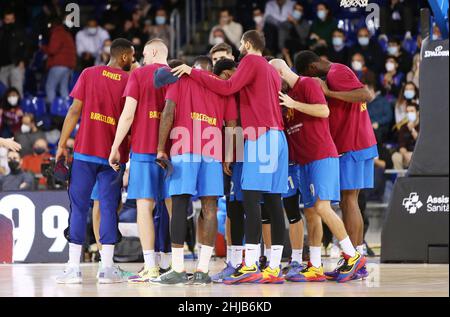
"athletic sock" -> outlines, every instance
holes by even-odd
[[[185,271],[184,262],[184,248],[176,248],[172,247],[172,269],[176,272],[180,273]]]
[[[156,266],[155,255],[155,251],[153,250],[143,250],[143,253],[145,265],[148,268],[152,268]]]
[[[264,254],[266,257],[268,261],[270,261],[271,255],[271,248],[265,248]]]
[[[320,246],[316,247],[315,246],[311,246],[309,247],[310,253],[310,262],[312,265],[313,266],[317,268],[321,267],[321,248]]]
[[[102,250],[102,268],[110,268],[112,267],[114,262],[113,263],[114,249],[114,245],[103,245]]]
[[[69,243],[69,259],[68,264],[70,267],[79,268],[82,249],[82,245],[75,244],[71,243]]]
[[[347,236],[346,238],[341,241],[339,241],[339,243],[342,249],[345,254],[351,257],[354,257],[356,253],[356,251],[349,237]]]
[[[243,258],[243,246],[231,246],[231,254],[230,259],[231,265],[235,268],[242,264]]]
[[[257,247],[257,256],[258,262],[261,255],[261,244],[258,244]]]
[[[269,266],[273,269],[275,269],[279,267],[281,262],[282,257],[283,247],[282,245],[272,245],[271,248],[270,255],[270,259],[268,256]]]
[[[229,263],[231,261],[232,253],[232,246],[227,245],[226,259],[226,263]]]
[[[169,268],[171,264],[172,254],[170,253],[166,253],[160,252],[160,258],[159,267],[162,269],[167,269]]]
[[[295,262],[294,261],[300,264],[303,262],[302,256],[303,250],[301,249],[292,249],[291,258],[291,262]]]
[[[258,260],[258,245],[256,244],[246,244],[245,247],[245,263],[248,267],[252,266],[256,264]]]
[[[210,260],[214,249],[215,248],[210,246],[204,245],[202,245],[201,252],[199,257],[199,261],[197,266],[197,270],[202,272],[204,273],[208,273],[209,271],[209,266]]]
[[[363,244],[364,245],[360,245],[356,247],[356,251],[362,255],[364,256],[365,254],[365,245]]]
[[[162,266],[160,266],[161,260],[161,252],[155,252],[155,266],[160,267]]]

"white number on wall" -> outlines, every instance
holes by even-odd
[[[55,239],[48,252],[62,252],[67,244],[67,241],[64,236],[64,231],[68,225],[68,212],[65,208],[61,206],[54,205],[46,208],[42,215],[42,226],[43,234],[47,237],[51,239]],[[55,217],[56,219],[56,227],[55,224]]]

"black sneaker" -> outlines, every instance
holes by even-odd
[[[268,263],[267,257],[263,255],[264,256],[260,256],[259,261],[259,270],[262,271],[267,267]]]
[[[150,283],[156,285],[184,285],[188,284],[189,281],[187,277],[186,272],[182,272],[180,273],[173,270],[171,270],[166,273],[153,280],[150,280]]]
[[[192,285],[203,285],[201,286],[207,285],[212,283],[212,281],[208,273],[198,271],[193,274],[193,278],[191,282]]]
[[[170,271],[171,270],[171,266],[169,266],[169,267],[165,269],[161,268],[159,268],[159,274],[162,275]]]

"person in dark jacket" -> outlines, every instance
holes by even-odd
[[[55,98],[58,89],[60,97],[66,98],[69,94],[68,87],[71,74],[76,65],[76,51],[75,42],[70,32],[63,26],[62,21],[58,18],[54,18],[51,23],[50,37],[48,45],[40,47],[48,55],[47,63],[48,73],[46,87],[47,101],[51,104]]]
[[[393,122],[393,106],[384,95],[380,91],[376,91],[376,83],[373,81],[369,81],[367,84],[368,88],[372,93],[375,97],[368,105],[368,110],[376,138],[379,144],[385,143]]]
[[[367,28],[363,27],[358,30],[357,35],[357,43],[351,47],[349,54],[351,58],[355,53],[361,53],[364,57],[366,66],[370,69],[377,73],[384,71],[384,54],[380,46],[374,37],[372,38]]]

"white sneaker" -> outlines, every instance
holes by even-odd
[[[98,274],[98,283],[101,284],[106,284],[119,283],[126,282],[127,280],[123,275],[121,271],[117,267],[113,266],[114,267],[106,268],[101,268]]]
[[[56,277],[56,282],[59,284],[81,284],[82,282],[82,275],[79,267],[75,267],[67,266],[63,273]]]
[[[340,248],[336,245],[333,244],[333,245],[330,250],[330,258],[340,258],[341,256],[341,252]]]

